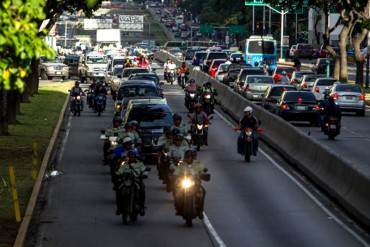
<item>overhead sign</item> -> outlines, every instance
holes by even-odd
[[[84,19],[84,30],[89,30],[106,29],[111,29],[112,27],[113,20],[111,19]]]
[[[144,16],[142,15],[119,15],[119,29],[123,30],[121,31],[132,32],[143,32],[144,30]]]

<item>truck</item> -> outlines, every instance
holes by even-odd
[[[106,56],[102,54],[97,52],[92,52],[88,54],[87,53],[85,61],[86,69],[86,77],[90,79],[96,78],[97,79],[104,80],[105,78],[106,73],[107,69],[107,61]]]
[[[121,48],[121,40],[120,29],[99,29],[97,30],[96,31],[96,41],[98,45],[102,48],[105,46],[110,46],[112,45],[116,47],[117,48]]]

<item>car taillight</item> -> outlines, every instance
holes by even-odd
[[[315,87],[315,92],[320,93],[320,89],[317,87]]]
[[[307,88],[307,84],[305,83],[303,83],[302,86],[302,88]]]
[[[302,104],[302,100],[303,102],[302,98],[298,98],[297,102],[298,100],[298,104]]]
[[[338,93],[334,93],[333,95],[332,93],[332,98],[335,100],[337,100],[339,97]]]
[[[289,108],[288,104],[285,103],[281,105],[281,109],[284,110],[288,110]]]
[[[321,109],[319,105],[315,105],[313,108],[313,110],[320,111]]]
[[[364,101],[365,99],[365,95],[360,95],[359,98],[360,101]]]

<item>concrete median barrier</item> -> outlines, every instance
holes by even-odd
[[[318,184],[338,202],[343,207],[365,225],[370,226],[370,177],[361,171],[357,166],[331,150],[281,118],[254,104],[235,92],[230,88],[200,71],[192,70],[190,77],[195,80],[198,84],[202,84],[207,81],[211,82],[218,92],[217,101],[223,109],[236,119],[241,117],[245,106],[252,106],[257,117],[261,120],[264,131],[262,138],[282,154],[286,158],[300,169],[309,177]],[[160,52],[156,56],[159,60],[164,61],[169,57],[175,60],[175,58],[166,52]]]

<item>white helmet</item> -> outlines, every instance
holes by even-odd
[[[243,112],[246,113],[252,113],[253,111],[252,107],[248,106],[246,107],[245,107]]]
[[[131,142],[132,142],[132,138],[130,137],[125,137],[122,142],[124,143]]]

